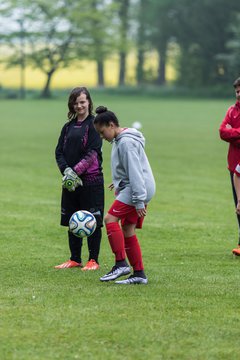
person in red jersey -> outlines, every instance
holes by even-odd
[[[102,105],[96,109],[96,116],[94,120],[94,125],[101,137],[107,141],[112,143],[111,162],[112,183],[110,189],[115,189],[115,194],[116,198],[104,218],[109,243],[115,256],[115,264],[109,272],[100,278],[101,282],[113,281],[117,284],[147,284],[148,280],[145,274],[144,269],[140,245],[135,230],[137,228],[142,228],[143,221],[147,211],[146,207],[153,196],[155,192],[155,182],[149,162],[145,152],[145,140],[141,132],[133,128],[124,128],[120,127],[119,122],[115,114]],[[125,258],[127,257],[133,269],[133,274],[126,279],[115,281],[119,277],[130,274],[130,268]]]
[[[93,124],[94,117],[92,113],[93,109],[93,103],[89,91],[84,87],[77,87],[72,90],[69,96],[68,103],[68,121],[62,128],[55,152],[57,164],[60,171],[63,176],[62,181],[61,216],[61,225],[68,227],[70,218],[73,213],[79,210],[87,210],[94,214],[97,221],[97,227],[93,234],[87,238],[89,254],[88,262],[82,268],[81,250],[82,252],[82,239],[77,237],[68,230],[68,238],[70,253],[71,255],[69,260],[59,265],[55,266],[56,269],[63,269],[67,268],[80,267],[84,270],[97,270],[99,267],[98,259],[102,234],[101,229],[103,225],[104,197],[104,185],[102,167],[102,141]]]
[[[230,106],[223,121],[222,122],[219,131],[221,139],[229,143],[228,154],[228,167],[230,174],[231,184],[233,193],[234,203],[237,208],[238,201],[234,184],[234,173],[237,166],[240,160],[240,77],[234,81],[233,86],[235,90],[236,98],[236,102],[234,105]],[[238,237],[238,242],[237,247],[232,250],[232,253],[240,257],[240,213],[237,212],[238,228],[239,232]]]

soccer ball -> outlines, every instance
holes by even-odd
[[[79,210],[72,215],[69,221],[69,230],[76,236],[80,238],[87,237],[91,236],[94,232],[96,228],[96,224],[97,225],[95,216],[90,212],[85,210]]]
[[[140,122],[136,121],[132,124],[132,127],[138,130],[142,128],[142,124]]]

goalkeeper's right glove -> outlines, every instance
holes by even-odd
[[[64,175],[62,179],[62,187],[67,189],[68,191],[73,192],[78,186],[82,186],[82,181],[74,171],[69,167],[67,167],[64,171]]]

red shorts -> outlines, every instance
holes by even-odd
[[[110,209],[109,208],[108,213],[120,219],[121,221],[121,225],[123,226],[129,224],[136,224],[136,228],[140,228],[141,230],[144,219],[144,215],[143,217],[139,217],[138,215],[135,207],[124,203],[117,200],[115,200],[112,205]]]

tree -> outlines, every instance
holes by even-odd
[[[38,69],[46,75],[46,81],[41,96],[46,98],[51,96],[50,88],[53,75],[60,69],[66,67],[76,59],[76,51],[77,47],[81,46],[81,58],[86,57],[86,48],[84,42],[85,36],[84,21],[76,22],[74,16],[75,13],[79,11],[79,4],[72,0],[57,0],[54,7],[50,7],[48,0],[37,0],[33,2],[29,0],[11,0],[7,3],[11,4],[11,19],[21,25],[18,30],[11,31],[7,38],[14,44],[13,49],[13,55],[6,58],[5,60],[8,65],[12,65],[20,64],[23,70],[26,64]],[[20,40],[21,45],[20,50],[20,56],[16,56],[16,47]],[[77,21],[82,20],[83,14],[80,14]],[[89,2],[86,0],[82,0],[82,4]],[[79,23],[82,25],[80,28]]]
[[[98,86],[104,86],[104,63],[107,58],[111,56],[118,46],[117,39],[117,14],[118,8],[114,1],[104,0],[81,0],[80,2],[73,0],[56,0],[53,7],[49,6],[49,0],[36,0],[32,2],[29,0],[5,0],[11,5],[12,19],[15,12],[20,14],[19,20],[22,24],[26,24],[24,35],[26,54],[25,52],[24,63],[38,69],[44,73],[46,77],[45,84],[41,94],[42,98],[51,96],[50,88],[52,79],[55,73],[60,69],[68,66],[77,59],[88,59],[96,61],[98,82]],[[19,42],[23,33],[19,28],[15,35],[15,43]],[[18,56],[17,61],[19,65],[21,59]],[[10,57],[5,61],[10,63]],[[13,57],[17,53],[14,51]],[[13,39],[13,31],[11,35]]]
[[[149,0],[149,7],[150,9],[148,13],[149,31],[149,40],[153,47],[157,50],[158,54],[158,72],[156,81],[157,85],[164,85],[166,82],[166,73],[167,51],[169,42],[174,35],[175,31],[172,20],[174,15],[176,0],[161,0],[160,2],[157,0]]]
[[[136,77],[136,80],[138,85],[142,85],[144,82],[144,56],[146,49],[146,42],[147,34],[146,36],[147,28],[147,24],[145,20],[148,6],[148,1],[150,0],[139,0],[137,16],[137,37],[136,41],[137,53]]]
[[[20,67],[20,98],[23,99],[25,98],[25,76],[26,60],[25,47],[26,29],[26,25],[22,17],[22,12],[20,8],[16,14],[15,12],[14,17],[15,25],[14,29],[10,29],[10,27],[5,28],[3,27],[3,32],[1,38],[1,43],[5,45],[7,49],[8,56],[3,58],[1,61],[7,63],[7,68],[18,66]],[[8,18],[12,11],[11,3],[5,1],[4,5],[1,5],[1,15],[6,19]]]
[[[222,69],[228,69],[227,74],[225,70],[225,73],[226,81],[232,81],[232,79],[239,77],[240,71],[239,61],[240,55],[240,44],[239,40],[240,36],[240,25],[239,27],[240,19],[240,13],[236,13],[235,21],[231,23],[229,27],[229,31],[231,35],[231,38],[227,41],[226,45],[226,49],[230,51],[229,52],[224,54],[218,54],[217,56],[218,62],[223,64]]]
[[[48,2],[43,0],[39,0],[32,5],[33,14],[37,14],[37,18],[35,15],[30,18],[33,25],[31,33],[29,33],[28,41],[29,47],[28,60],[30,65],[41,70],[46,76],[46,81],[41,96],[47,98],[51,96],[50,89],[51,80],[56,71],[61,68],[67,67],[75,58],[75,51],[74,46],[76,37],[81,33],[82,29],[78,29],[70,22],[72,13],[75,9],[74,1],[69,0],[59,1],[55,2],[54,8],[49,6]]]
[[[20,67],[21,71],[20,84],[20,98],[25,98],[25,70],[26,66],[25,51],[25,31],[24,23],[22,19],[19,20],[20,32]]]
[[[231,36],[229,32],[229,25],[233,23],[236,12],[240,12],[240,4],[234,0],[224,1],[226,0],[206,0],[202,1],[180,0],[176,3],[175,14],[173,22],[175,29],[178,29],[176,37],[181,49],[181,54],[179,66],[179,83],[189,86],[205,86],[223,82],[227,77],[228,69],[217,54],[228,54],[230,50],[225,46]]]
[[[87,4],[82,8],[82,3],[79,10],[84,12],[84,22],[86,27],[86,31],[85,36],[88,59],[96,61],[97,67],[97,78],[98,86],[102,87],[105,86],[104,69],[104,64],[105,60],[111,56],[117,48],[116,35],[117,26],[116,24],[117,8],[114,2],[105,0],[88,0]],[[76,18],[77,20],[78,15],[77,13]]]
[[[119,86],[125,85],[126,62],[126,58],[128,49],[128,42],[129,20],[129,12],[130,0],[116,0],[119,7],[118,14],[120,23],[119,40],[119,71],[118,82]]]
[[[161,85],[165,84],[166,80],[166,68],[168,44],[174,33],[172,22],[172,10],[177,0],[138,0],[138,28],[136,46],[137,44],[137,64],[136,73],[137,83],[141,84],[146,81],[144,67],[145,53],[150,50],[156,50],[158,54],[158,67],[156,79],[152,79],[156,84]]]

